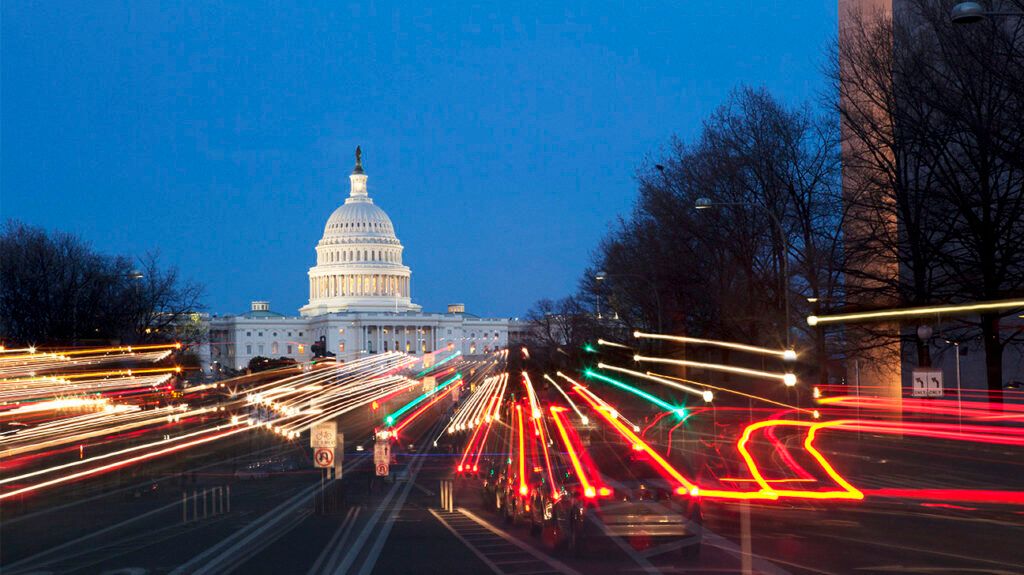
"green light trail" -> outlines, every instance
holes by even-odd
[[[384,423],[390,427],[400,416],[445,387],[462,378],[461,373],[456,373],[455,375],[432,390],[421,395],[408,403],[398,410],[389,415],[384,419]]]
[[[674,413],[680,418],[685,417],[687,412],[685,408],[674,406],[655,396],[642,390],[589,369],[583,371],[585,377],[589,378],[598,379],[645,399],[663,409]]]

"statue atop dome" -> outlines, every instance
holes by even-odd
[[[358,145],[355,152],[356,162],[355,166],[353,170],[353,174],[362,174],[364,173],[361,161],[361,149]]]

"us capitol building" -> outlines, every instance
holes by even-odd
[[[340,360],[350,360],[363,355],[395,350],[420,355],[440,350],[460,351],[465,355],[482,354],[507,347],[511,320],[480,318],[466,313],[462,304],[450,304],[446,313],[427,313],[411,301],[411,270],[402,261],[403,247],[387,214],[374,203],[367,190],[367,176],[362,166],[361,151],[357,146],[355,166],[351,174],[349,195],[327,220],[322,238],[316,246],[316,265],[309,269],[309,302],[299,310],[299,316],[288,316],[272,311],[268,301],[253,301],[247,314],[210,317],[208,343],[200,346],[199,355],[205,370],[215,362],[229,368],[244,369],[253,357],[287,357],[302,361],[312,359],[312,344],[321,343]]]

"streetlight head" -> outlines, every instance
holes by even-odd
[[[795,361],[797,358],[797,352],[791,349],[783,350],[783,359],[786,361]]]
[[[695,202],[695,209],[707,209],[712,207],[712,202],[709,198],[704,197],[698,198]]]
[[[608,274],[604,271],[600,271],[595,274],[595,279],[598,281],[602,281],[606,279]]]
[[[144,275],[139,269],[133,269],[128,272],[127,277],[134,280],[143,279]]]
[[[969,24],[976,23],[986,18],[986,10],[977,2],[961,2],[953,6],[950,15],[951,21],[955,24]]]
[[[794,387],[797,383],[797,378],[795,374],[791,373],[785,373],[783,377],[783,381],[784,385],[788,387]]]
[[[812,327],[817,325],[819,321],[819,319],[816,315],[812,315],[807,317],[807,321],[808,325],[812,326]]]

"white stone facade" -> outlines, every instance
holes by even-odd
[[[210,318],[209,342],[200,347],[199,355],[205,370],[216,362],[233,369],[244,369],[252,358],[259,356],[274,358],[287,357],[303,362],[312,358],[312,345],[322,340],[328,350],[340,360],[349,360],[364,354],[398,350],[417,355],[443,349],[457,350],[466,355],[481,354],[508,347],[510,320],[481,318],[465,313],[462,304],[449,305],[448,313],[425,313],[411,299],[411,270],[402,263],[402,246],[387,215],[369,196],[358,147],[356,165],[350,177],[350,193],[344,204],[331,213],[316,249],[316,263],[309,271],[309,303],[301,308],[298,316],[290,317],[270,311],[269,301],[254,301],[248,313]]]

